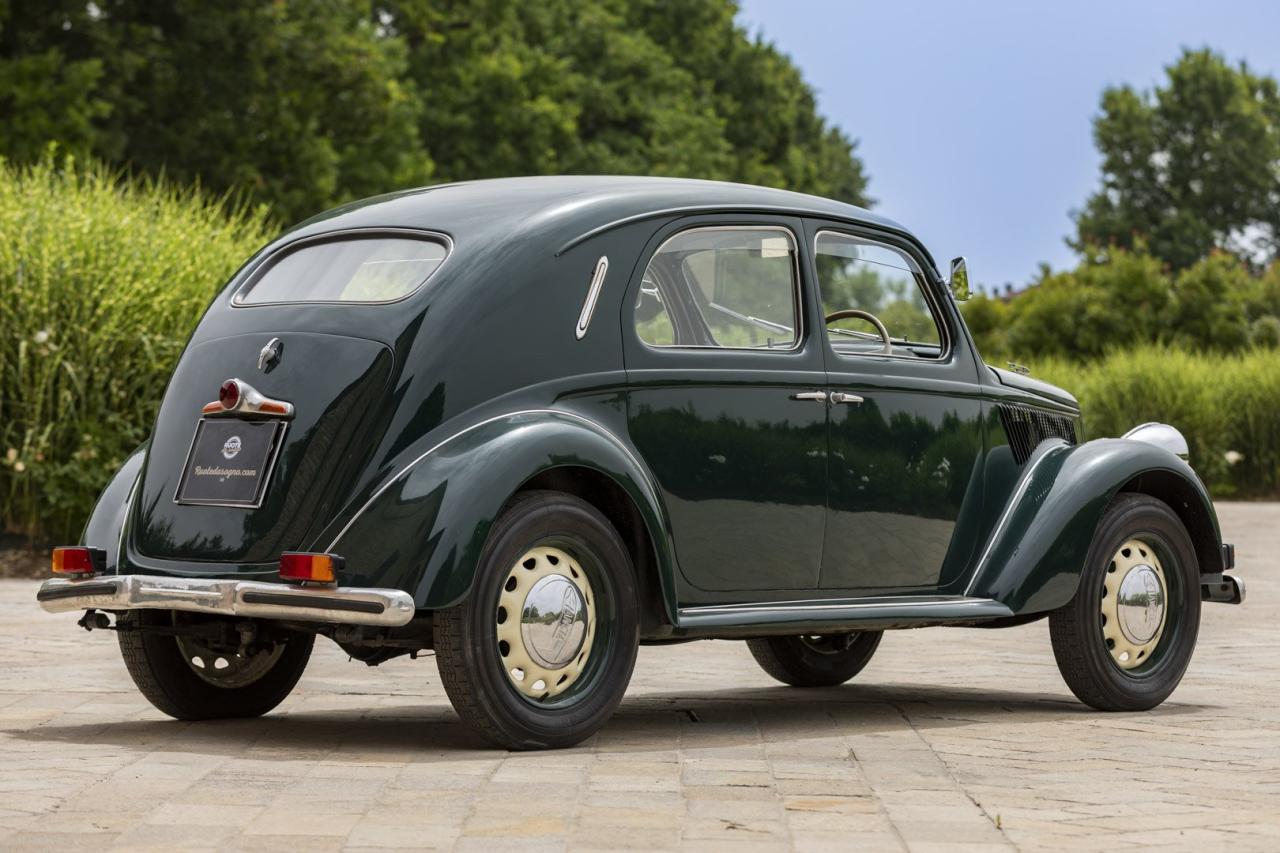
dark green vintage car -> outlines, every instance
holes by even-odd
[[[838,686],[865,666],[887,628],[1017,625],[1047,616],[1058,666],[1076,696],[1099,710],[1146,710],[1166,699],[1184,674],[1196,641],[1201,602],[1244,599],[1210,501],[1175,428],[1146,423],[1122,438],[1081,441],[1077,401],[1060,388],[982,363],[955,303],[968,284],[960,258],[945,283],[924,247],[900,225],[856,207],[789,192],[723,183],[646,178],[544,177],[446,185],[349,204],[306,222],[252,257],[211,304],[173,374],[151,436],[106,487],[78,546],[58,549],[38,600],[49,612],[85,611],[82,626],[115,629],[130,673],[154,706],[180,720],[261,715],[277,705],[297,683],[319,634],[367,665],[434,649],[442,681],[460,716],[491,741],[514,749],[573,745],[599,729],[623,697],[640,644],[740,637],[769,675],[794,686]]]

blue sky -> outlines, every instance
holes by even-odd
[[[741,0],[740,22],[789,54],[817,93],[821,113],[858,140],[876,209],[916,231],[943,267],[955,255],[966,254],[974,280],[987,285],[1024,284],[1044,260],[1056,268],[1073,265],[1075,257],[1062,241],[1073,230],[1070,215],[1098,184],[1098,159],[1090,127],[1104,86],[1127,83],[1146,90],[1163,78],[1163,67],[1176,59],[1182,46],[1211,46],[1233,62],[1243,59],[1256,71],[1280,74],[1280,2],[1077,0],[1070,2],[866,2],[862,0]]]

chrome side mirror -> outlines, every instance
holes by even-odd
[[[966,259],[962,256],[952,259],[951,264],[949,287],[954,297],[958,302],[968,300],[971,295],[969,279],[967,271]]]

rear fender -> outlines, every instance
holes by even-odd
[[[438,609],[456,604],[468,594],[488,531],[508,500],[530,479],[553,468],[568,466],[591,469],[611,478],[631,497],[641,515],[654,548],[663,596],[669,614],[674,612],[671,552],[655,489],[647,472],[621,441],[596,422],[570,412],[546,410],[500,416],[463,431],[428,451],[374,495],[325,550],[342,556],[346,564],[344,584],[401,589],[413,594],[417,608]]]
[[[1169,450],[1145,442],[1123,439],[1099,439],[1074,447],[1062,442],[1047,444],[1030,461],[981,554],[966,591],[967,595],[995,599],[1017,614],[1048,611],[1068,603],[1075,594],[1095,530],[1108,504],[1122,491],[1138,491],[1163,500],[1180,516],[1195,545],[1202,573],[1222,572],[1221,537],[1210,496],[1190,466]]]
[[[100,549],[106,552],[106,573],[118,573],[120,549],[123,539],[130,506],[135,495],[137,484],[147,457],[150,442],[145,442],[131,453],[114,475],[100,495],[81,536],[81,544]]]

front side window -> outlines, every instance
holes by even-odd
[[[881,331],[865,314],[878,319],[889,336],[892,354],[909,357],[937,358],[942,352],[942,335],[932,307],[925,295],[926,280],[919,266],[906,254],[894,248],[848,235],[832,232],[820,232],[817,237],[815,259],[828,336],[833,347],[839,354],[852,355],[885,352]],[[849,310],[858,310],[863,315],[839,316]]]
[[[796,249],[791,233],[783,228],[698,228],[675,235],[660,247],[644,272],[635,308],[636,331],[643,342],[653,346],[783,349],[793,349],[799,342]]]
[[[401,299],[416,290],[440,266],[447,254],[447,247],[438,240],[402,237],[360,236],[304,244],[270,263],[235,299],[238,304],[298,303],[303,302],[386,302]]]

